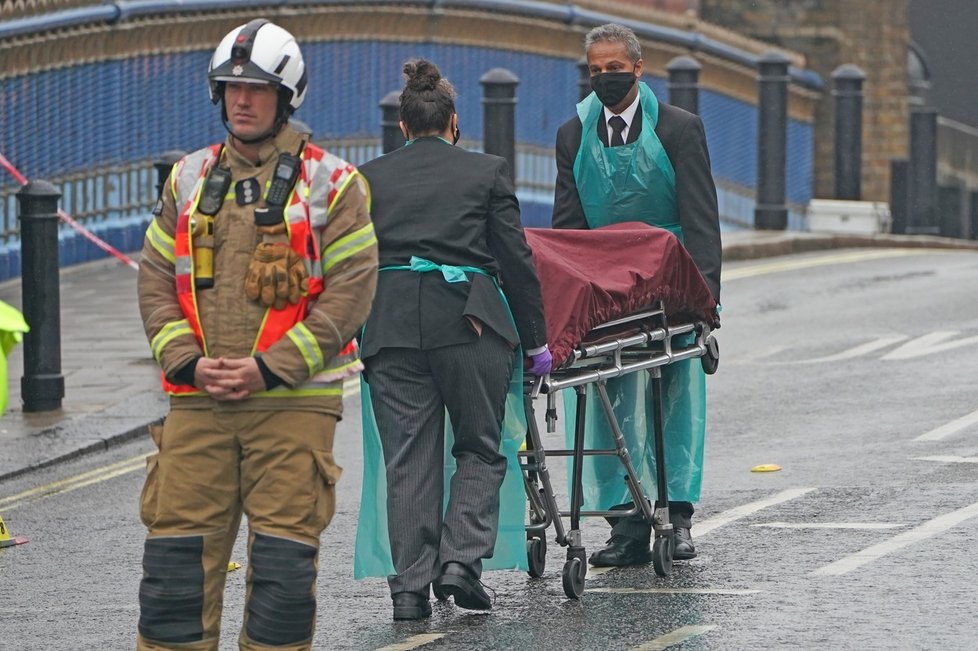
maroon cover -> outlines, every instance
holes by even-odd
[[[549,347],[556,365],[563,363],[591,329],[601,324],[630,314],[661,299],[669,316],[703,321],[712,327],[718,326],[717,306],[708,286],[687,251],[671,232],[639,222],[625,222],[591,230],[527,228],[525,232],[541,284]]]

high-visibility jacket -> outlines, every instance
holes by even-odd
[[[323,291],[323,267],[312,224],[323,223],[332,205],[358,173],[354,166],[334,157],[326,157],[323,149],[308,142],[303,149],[299,176],[288,200],[284,213],[291,249],[305,261],[309,279],[308,289],[296,304],[287,304],[282,309],[268,308],[253,346],[252,354],[265,351],[283,337],[289,337],[301,352],[311,370],[310,380],[298,387],[279,386],[270,391],[253,394],[254,398],[326,395],[334,394],[342,380],[362,370],[357,343],[353,339],[332,359],[324,360],[314,337],[302,324],[310,305]],[[220,156],[222,145],[213,145],[182,159],[171,175],[171,187],[178,206],[182,206],[173,240],[176,293],[185,320],[171,323],[150,342],[156,356],[167,341],[182,334],[193,333],[206,356],[208,352],[206,335],[201,326],[197,303],[193,258],[194,248],[191,225],[207,175]],[[310,182],[323,164],[333,164],[324,201],[310,201]],[[163,374],[162,378],[163,390],[172,395],[200,395],[205,393],[192,386],[173,384]],[[365,242],[373,237],[371,228]]]

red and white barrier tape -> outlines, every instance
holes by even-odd
[[[135,270],[138,270],[138,264],[133,260],[115,248],[86,229],[59,207],[58,212],[59,218],[70,226],[81,235],[103,250]],[[0,165],[8,171],[15,179],[19,183],[23,185],[27,185],[28,181],[0,152]]]

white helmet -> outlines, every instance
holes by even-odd
[[[301,52],[293,36],[286,30],[264,19],[254,19],[245,25],[239,26],[226,35],[216,49],[211,59],[208,72],[209,95],[213,103],[218,103],[223,98],[224,82],[267,83],[276,83],[284,93],[290,112],[298,108],[304,100],[307,84],[306,70]]]

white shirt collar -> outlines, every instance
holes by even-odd
[[[628,137],[629,131],[639,104],[640,94],[636,94],[636,97],[630,105],[618,115],[625,121],[625,127],[622,133],[622,136],[625,142],[628,142]],[[608,131],[608,142],[610,143],[613,133],[613,131],[608,123],[611,117],[615,115],[607,106],[603,107],[605,121]]]

